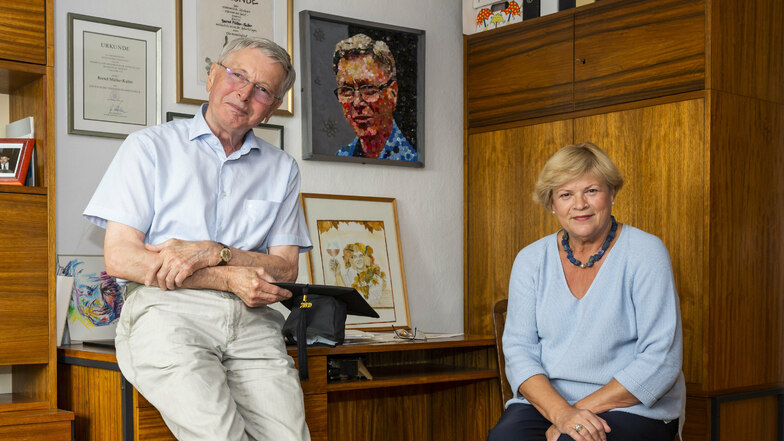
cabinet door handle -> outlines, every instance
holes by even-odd
[[[586,63],[586,59],[576,58],[575,59],[576,61],[580,61],[583,65],[584,64]]]

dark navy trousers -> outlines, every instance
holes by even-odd
[[[677,419],[668,423],[620,411],[608,411],[597,415],[606,421],[612,430],[607,435],[607,441],[672,441],[677,433],[678,423]],[[538,412],[533,405],[517,403],[509,406],[503,414],[497,424],[489,433],[488,441],[545,441],[545,433],[552,424]],[[564,434],[559,437],[557,441],[574,441],[571,437]]]

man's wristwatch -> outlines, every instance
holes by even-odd
[[[219,243],[222,247],[219,254],[220,259],[217,266],[220,266],[227,265],[230,261],[232,257],[232,253],[229,247],[221,243]]]

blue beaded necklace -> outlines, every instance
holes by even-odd
[[[575,258],[568,242],[569,238],[568,232],[564,230],[563,236],[561,241],[563,248],[567,255],[567,259],[573,264],[581,268],[587,268],[593,266],[595,262],[599,261],[602,258],[616,234],[618,225],[613,215],[611,217],[612,223],[610,231],[600,249],[595,255],[590,256],[587,262],[583,263]]]

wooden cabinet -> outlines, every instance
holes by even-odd
[[[0,34],[4,36],[0,41],[0,59],[45,65],[47,60],[46,29],[46,0],[0,0]]]
[[[608,152],[627,178],[613,210],[619,220],[659,236],[669,248],[683,316],[684,366],[688,395],[684,440],[731,439],[775,439],[780,416],[777,400],[784,392],[784,273],[777,268],[784,262],[781,215],[784,210],[784,99],[781,79],[784,75],[784,5],[777,0],[753,0],[740,5],[728,0],[688,1],[664,0],[606,1],[493,31],[466,38],[468,123],[465,149],[466,221],[466,332],[483,334],[491,330],[490,314],[495,301],[507,296],[509,272],[515,255],[522,247],[559,228],[552,216],[530,199],[537,176],[547,158],[561,146],[591,140]],[[576,58],[574,73],[573,110],[552,114],[547,103],[539,103],[539,113],[499,112],[497,120],[474,118],[472,90],[483,90],[474,74],[473,48],[493,42],[494,47],[512,46],[516,35],[534,37],[529,28],[546,35],[562,31],[563,16],[574,20],[574,50]],[[531,75],[547,78],[538,65],[521,64],[505,67],[523,77],[532,69]],[[486,60],[495,59],[492,53],[482,53]]]
[[[705,3],[701,0],[658,0],[655,5],[646,0],[626,0],[622,7],[612,1],[566,11],[519,25],[505,27],[495,32],[477,34],[466,40],[467,121],[472,128],[504,123],[698,90],[705,88]]]
[[[491,33],[479,34],[466,45],[466,75],[469,125],[473,127],[500,123],[539,116],[566,112],[573,110],[572,90],[573,84],[573,20],[570,15],[554,17],[546,17],[525,27],[510,27],[502,39]]]
[[[302,382],[306,419],[313,441],[364,441],[386,439],[472,441],[485,438],[489,429],[500,416],[500,395],[496,378],[498,374],[492,337],[440,339],[436,341],[364,344],[348,344],[332,348],[309,348],[309,380]],[[71,345],[60,350],[59,394],[61,407],[75,410],[76,416],[75,434],[77,439],[87,441],[173,440],[159,413],[123,379],[117,367],[113,349]],[[373,376],[373,380],[329,380],[327,371],[328,361],[361,357]],[[295,348],[288,350],[296,361]]]
[[[0,93],[8,95],[9,106],[8,113],[11,121],[34,116],[36,163],[32,165],[40,182],[34,187],[0,185],[0,240],[4,245],[0,253],[0,366],[10,366],[11,390],[0,390],[0,439],[25,439],[70,440],[73,413],[57,411],[55,335],[55,246],[54,137],[53,0],[34,0],[18,1],[0,0],[0,30],[3,36],[0,46]]]

